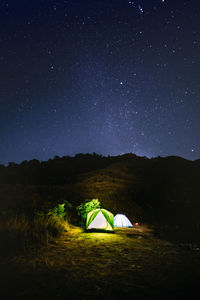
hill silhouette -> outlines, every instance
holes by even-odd
[[[91,154],[78,154],[73,157],[68,156],[60,157],[57,156],[45,162],[41,162],[37,160],[25,161],[19,164],[14,163],[10,163],[6,166],[0,165],[0,209],[10,209],[21,210],[22,208],[30,213],[36,209],[43,209],[64,199],[68,200],[75,207],[86,199],[93,198],[99,198],[103,206],[115,213],[124,213],[133,221],[144,222],[153,225],[160,235],[177,241],[198,242],[200,234],[200,188],[199,184],[200,172],[200,160],[194,161],[190,161],[179,157],[173,156],[162,158],[160,157],[149,159],[145,157],[139,157],[134,154],[127,154],[119,156],[111,156],[105,157],[95,153]]]

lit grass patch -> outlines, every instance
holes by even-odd
[[[40,214],[36,215],[31,218],[23,214],[19,215],[8,214],[4,214],[0,219],[0,232],[1,248],[0,250],[1,254],[7,254],[9,255],[16,252],[24,250],[28,248],[34,244],[47,244],[56,237],[58,237],[65,231],[69,231],[69,225],[67,221],[63,219],[56,216],[47,216]]]

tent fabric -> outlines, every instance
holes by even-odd
[[[104,209],[97,209],[88,213],[86,223],[86,229],[95,229],[113,231],[114,229],[114,215],[110,212]]]
[[[133,227],[132,223],[129,220],[125,215],[121,214],[117,214],[114,218],[114,227]]]

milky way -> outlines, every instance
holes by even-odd
[[[116,155],[130,152],[149,157],[175,155],[191,159],[200,159],[200,4],[196,1],[153,0],[139,1],[113,0],[68,0],[53,1],[49,0],[27,1],[13,1],[0,1],[0,163],[17,162],[33,159],[46,160],[56,155],[60,156],[94,152],[105,155]]]

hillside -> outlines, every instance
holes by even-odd
[[[132,298],[140,300],[145,299],[181,299],[191,297],[197,293],[200,274],[200,237],[199,227],[200,213],[200,189],[199,185],[200,171],[199,161],[194,162],[177,157],[155,158],[149,159],[131,154],[113,157],[103,157],[99,155],[80,154],[72,157],[55,158],[46,162],[40,162],[36,160],[19,164],[10,163],[7,167],[0,165],[0,286],[2,299],[114,299],[122,299]],[[86,199],[99,198],[102,206],[114,213],[125,213],[132,222],[139,221],[140,225],[133,228],[115,228],[113,233],[99,233],[86,232],[80,227],[76,207]],[[73,209],[66,219],[48,215],[48,212],[64,200],[72,203]]]
[[[104,157],[94,153],[93,155],[87,154],[79,154],[74,157],[56,157],[52,160],[45,162],[40,162],[36,160],[29,161],[25,161],[20,164],[11,163],[6,167],[0,165],[0,208],[20,210],[22,208],[30,213],[36,209],[43,209],[59,202],[64,199],[68,200],[75,207],[88,198],[99,198],[103,206],[115,213],[125,213],[133,221],[139,221],[143,223],[147,223],[155,227],[159,234],[170,239],[189,241],[199,241],[200,231],[200,188],[199,184],[200,172],[200,167],[199,160],[195,162],[178,157],[155,158],[149,159],[131,154],[113,157]],[[75,211],[72,220],[77,223]]]

